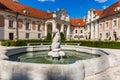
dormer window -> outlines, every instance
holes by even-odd
[[[28,15],[29,13],[29,11],[27,10],[23,10],[23,13]]]
[[[78,23],[78,26],[80,26],[80,23]]]
[[[18,2],[18,0],[11,0],[14,2]]]
[[[119,6],[114,9],[115,12],[120,11],[120,6]]]

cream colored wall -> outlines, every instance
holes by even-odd
[[[112,42],[114,39],[115,41],[114,34],[113,32],[115,32],[113,31],[117,32],[117,39],[118,37],[120,41],[120,17],[118,15],[120,14],[112,16],[111,16],[101,20],[99,24],[99,25],[102,24],[103,25],[101,29],[99,26],[99,33],[102,33],[102,37],[101,40],[109,40],[109,37],[111,37]],[[113,26],[113,23],[115,19],[117,22],[117,26]],[[106,33],[110,33],[110,35],[107,39],[106,34]],[[107,28],[106,24],[108,22],[109,23]]]
[[[84,27],[74,27],[73,32],[73,34],[72,35],[74,40],[85,40],[85,35],[85,31]],[[75,35],[79,35],[77,36],[83,35],[84,37],[84,38],[79,38],[81,39],[75,38],[74,37]],[[83,32],[84,33],[81,33],[81,29]],[[77,33],[74,32],[77,30]]]
[[[19,27],[19,39],[26,39],[25,35],[26,37],[26,33],[29,33],[30,34],[30,38],[28,39],[38,39],[38,34],[41,34],[41,36],[45,36],[42,34],[44,34],[43,27],[45,27],[41,25],[41,30],[43,31],[38,31],[37,29],[38,29],[36,24],[36,29],[37,30],[32,30],[32,21],[37,21],[35,22],[40,21],[42,21],[40,19],[32,18],[33,17],[28,17],[20,15],[19,14],[18,19],[22,19],[23,21],[23,27],[20,29]],[[0,29],[1,30],[3,31],[4,33],[5,34],[0,36],[4,36],[4,38],[2,37],[0,38],[7,40],[9,39],[9,33],[14,33],[14,39],[16,34],[16,29],[10,29],[9,26],[9,20],[8,15],[17,16],[15,14],[2,11],[0,11],[0,15],[3,15],[5,18],[5,24],[4,28],[5,29]],[[25,22],[25,20],[26,18],[31,20],[30,23],[30,30],[26,30],[25,27],[26,20]],[[14,28],[16,28],[16,22],[14,18]],[[0,30],[1,35],[2,33]]]
[[[87,24],[86,34],[88,38],[89,32],[91,33],[91,39],[89,40],[100,40],[98,39],[104,40],[108,40],[108,38],[111,37],[111,40],[115,40],[114,37],[114,32],[113,34],[114,31],[117,32],[117,36],[119,39],[120,41],[120,15],[119,17],[120,14],[116,14],[112,16],[107,17],[103,19],[99,19],[98,15],[96,18],[93,18],[94,14],[93,13],[93,9],[91,12],[89,9],[88,13]],[[117,20],[117,25],[115,28],[113,25],[113,21],[116,20]],[[106,34],[106,33],[110,33],[110,35],[107,39]],[[102,33],[102,38],[100,38],[100,33]],[[95,25],[95,32],[94,29],[93,22]],[[108,23],[108,28],[106,25],[107,21]],[[98,24],[96,19],[98,19],[99,23]],[[102,27],[100,26],[102,23]],[[91,13],[91,17],[90,15]],[[90,20],[91,18],[91,22]]]

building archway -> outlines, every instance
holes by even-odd
[[[59,23],[57,23],[57,28],[60,32],[61,28],[61,24]]]
[[[51,33],[52,35],[52,24],[53,23],[49,22],[47,24],[47,33]]]

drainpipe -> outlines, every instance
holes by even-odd
[[[18,28],[18,24],[17,20],[18,22],[18,17],[19,13],[17,11],[15,19],[16,21],[16,31],[15,40],[16,42],[19,38],[19,33]]]

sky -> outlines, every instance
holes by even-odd
[[[47,11],[49,8],[51,12],[53,12],[57,10],[58,9],[65,9],[72,19],[73,18],[81,18],[87,15],[87,11],[91,8],[93,8],[102,10],[108,7],[118,1],[119,0],[19,0],[20,3],[36,8],[42,10]]]

